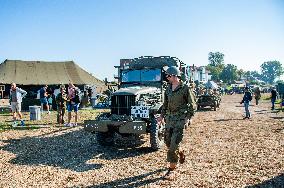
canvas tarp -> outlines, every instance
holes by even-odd
[[[0,84],[10,84],[13,82],[20,85],[43,85],[47,84],[48,85],[67,84],[71,82],[77,85],[95,85],[100,87],[104,87],[104,82],[96,78],[87,72],[77,65],[72,61],[60,62],[30,61],[10,60],[6,60],[0,64]]]
[[[213,81],[209,81],[205,84],[206,88],[218,89],[218,85]]]

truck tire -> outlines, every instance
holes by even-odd
[[[106,146],[112,146],[114,143],[114,134],[111,132],[105,132],[107,133],[101,132],[96,132],[96,139],[99,144],[99,145]]]
[[[151,148],[156,151],[162,148],[164,144],[164,125],[159,125],[155,117],[154,116],[151,120],[150,131],[150,140]]]

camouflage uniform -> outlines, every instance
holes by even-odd
[[[183,138],[183,130],[187,122],[187,118],[191,118],[194,113],[195,105],[194,95],[190,88],[182,82],[181,82],[179,86],[172,92],[172,85],[169,85],[165,93],[165,98],[163,106],[162,115],[165,116],[166,124],[165,135],[164,139],[168,149],[167,157],[167,161],[171,163],[177,163],[179,156],[178,158],[179,149],[179,145]]]
[[[61,92],[56,96],[57,112],[58,112],[57,117],[57,122],[60,123],[60,122],[63,123],[64,123],[64,122],[63,118],[66,110],[66,106],[67,96],[65,93],[61,93]]]
[[[258,105],[258,101],[259,101],[261,97],[261,93],[259,88],[257,88],[259,87],[255,88],[254,95],[255,95],[256,105]]]

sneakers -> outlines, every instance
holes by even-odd
[[[18,125],[18,124],[15,120],[12,124],[12,127],[17,127]]]
[[[65,123],[64,126],[69,127],[74,127],[79,125],[76,123]]]
[[[65,123],[64,126],[69,127],[70,125],[70,123]]]
[[[21,120],[21,126],[25,126],[25,124],[23,120]]]
[[[50,110],[49,112],[48,110],[47,114],[51,114]]]

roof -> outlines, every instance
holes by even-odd
[[[208,88],[217,89],[218,87],[218,85],[213,81],[209,81],[204,85]]]
[[[33,61],[9,60],[5,60],[4,62],[0,64],[0,83],[5,84],[9,84],[13,82],[17,84],[24,85],[52,85],[74,83],[72,84],[83,85],[88,84],[92,85],[103,86],[104,82],[96,78],[73,62],[74,61],[56,62]]]

